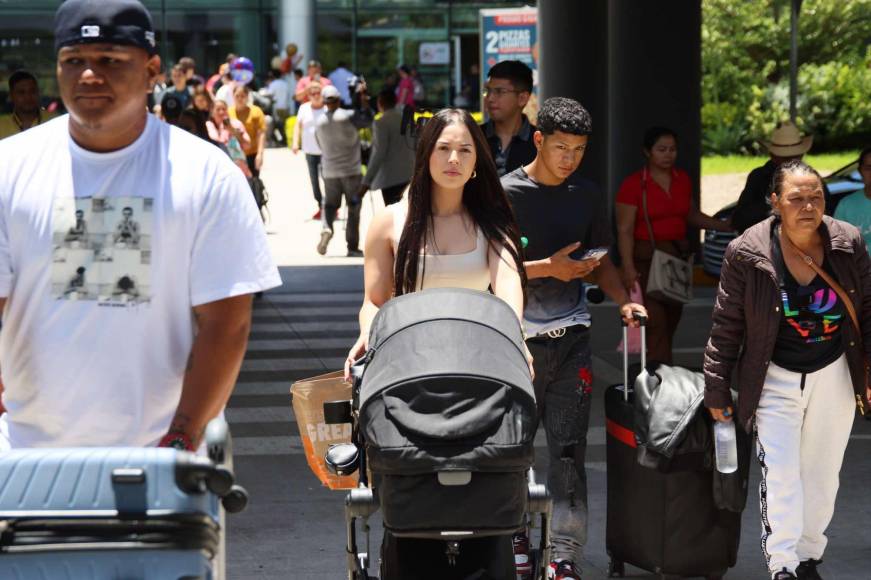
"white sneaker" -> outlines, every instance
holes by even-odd
[[[328,229],[322,230],[320,240],[317,246],[317,252],[321,255],[325,255],[329,243],[333,235],[332,231]]]

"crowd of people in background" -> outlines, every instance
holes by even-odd
[[[322,179],[321,152],[314,136],[314,125],[325,110],[320,92],[324,87],[333,86],[338,91],[340,108],[355,108],[354,95],[365,80],[352,72],[344,61],[326,75],[319,60],[310,59],[303,70],[304,56],[295,44],[291,43],[285,47],[285,57],[274,57],[260,87],[255,76],[253,63],[245,57],[230,53],[211,75],[201,75],[193,58],[185,56],[169,67],[160,71],[148,96],[148,110],[166,122],[184,128],[223,149],[248,178],[258,178],[262,166],[266,146],[287,146],[306,154],[316,206],[312,219],[322,220]],[[47,110],[41,107],[37,77],[24,70],[18,70],[8,78],[10,114],[0,115],[0,138],[7,137],[51,119],[62,111],[63,105],[55,101]],[[369,106],[372,114],[421,105],[425,98],[424,84],[415,67],[400,65],[384,80],[381,95]],[[376,126],[381,143],[375,163],[387,165],[377,183],[379,189],[388,188],[387,198],[394,199],[411,177],[406,170],[395,170],[408,155],[395,159],[398,150],[393,129],[398,129],[397,114],[388,113],[388,120]],[[287,132],[290,117],[295,117],[294,130]],[[363,186],[368,190],[377,170]]]
[[[343,198],[352,218],[359,213],[351,207],[370,190],[380,190],[386,206],[398,202],[412,177],[414,141],[403,131],[403,109],[416,110],[426,94],[417,69],[402,64],[384,79],[376,98],[362,104],[356,97],[367,82],[341,62],[327,75],[318,59],[306,60],[293,43],[285,48],[285,56],[274,58],[260,88],[251,60],[231,53],[208,78],[200,74],[193,58],[184,57],[159,75],[148,98],[148,109],[168,123],[178,125],[221,148],[251,181],[259,178],[267,145],[285,146],[304,154],[314,201],[313,219],[322,222],[322,232],[316,248],[323,254],[333,231],[333,223]],[[685,258],[692,252],[687,234],[692,228],[740,233],[766,218],[772,210],[768,189],[777,167],[801,158],[812,148],[813,136],[803,134],[791,121],[784,121],[762,143],[771,159],[750,173],[730,220],[719,220],[703,214],[695,204],[689,175],[676,165],[679,136],[667,127],[651,127],[642,138],[640,170],[626,177],[616,193],[614,211],[621,278],[626,289],[641,297],[653,312],[648,342],[652,358],[668,362],[672,361],[672,341],[681,317],[682,305],[645,295],[653,250]],[[537,129],[524,112],[534,92],[532,71],[522,62],[508,60],[491,66],[481,94],[486,120],[481,127],[500,177],[532,162],[538,152],[532,137]],[[12,113],[0,116],[0,139],[55,117],[57,108],[41,109],[37,78],[21,69],[7,79]],[[858,192],[840,202],[835,216],[860,227],[871,242],[871,198]],[[323,152],[323,140],[332,144],[329,134],[335,114],[341,119],[345,139],[341,144],[338,163]],[[349,255],[358,255],[356,218],[347,222]],[[360,141],[356,128],[372,127],[371,143]],[[870,162],[864,152],[858,168],[867,183]],[[834,212],[826,182],[822,183],[829,213]],[[460,88],[465,92],[477,83],[472,78]],[[325,100],[324,91],[337,97]]]

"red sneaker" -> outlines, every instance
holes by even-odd
[[[547,580],[581,580],[580,572],[571,560],[563,559],[552,561],[547,570]]]
[[[532,576],[532,562],[530,556],[530,542],[526,530],[515,533],[512,539],[517,580],[530,580]]]
[[[318,209],[313,215],[311,219],[314,220],[320,220],[322,214],[321,209]]]

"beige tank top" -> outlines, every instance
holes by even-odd
[[[422,261],[419,265],[419,272],[417,286],[417,290],[444,287],[472,289],[482,291],[487,291],[490,283],[487,240],[480,228],[476,226],[476,246],[474,250],[461,254],[425,254],[425,269]],[[407,213],[407,202],[404,200],[389,207],[393,212],[394,234],[394,253],[402,233]],[[419,275],[423,270],[423,276]]]

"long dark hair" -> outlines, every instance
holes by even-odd
[[[526,275],[521,256],[521,246],[519,232],[512,210],[502,186],[484,134],[467,111],[458,109],[443,109],[434,115],[423,128],[416,151],[414,170],[408,193],[408,212],[397,250],[394,273],[394,287],[396,296],[417,290],[418,270],[421,256],[425,251],[427,235],[433,232],[434,224],[432,214],[432,179],[429,169],[429,161],[438,139],[446,126],[453,124],[465,124],[471,135],[476,151],[475,176],[465,184],[462,201],[464,207],[486,238],[490,247],[504,246],[510,254],[521,277],[522,287],[526,288]],[[425,260],[421,275],[425,274]]]

